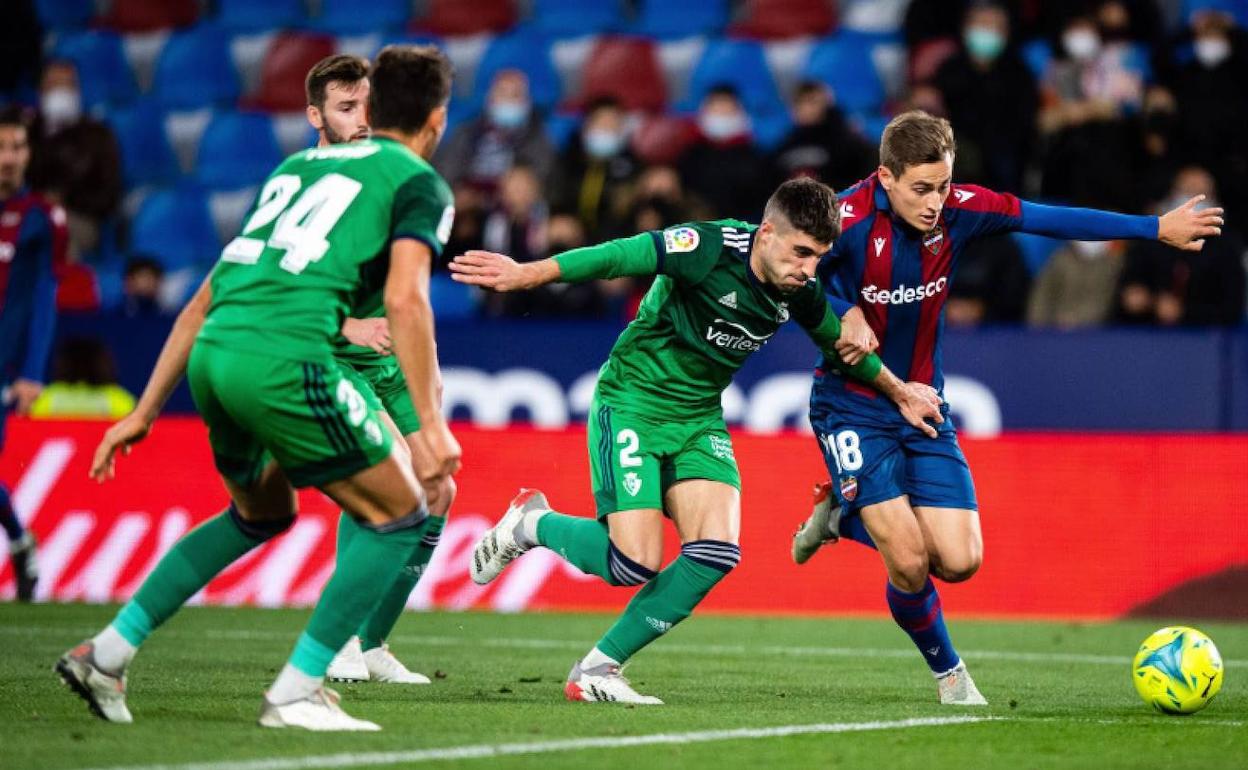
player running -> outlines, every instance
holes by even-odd
[[[469,571],[478,584],[490,583],[515,557],[541,544],[576,566],[614,586],[642,586],[617,622],[571,670],[564,690],[568,700],[661,704],[661,699],[637,693],[621,675],[621,668],[634,654],[682,621],[739,562],[740,480],[731,441],[722,417],[721,394],[748,356],[761,348],[790,316],[798,321],[820,348],[830,354],[841,330],[815,276],[816,266],[839,232],[834,191],[810,179],[783,183],[770,198],[759,227],[735,220],[692,223],[566,252],[538,262],[518,264],[505,255],[475,251],[456,257],[451,266],[455,280],[500,291],[526,290],[555,281],[575,282],[623,276],[657,276],[634,321],[622,332],[600,374],[589,421],[588,442],[597,520],[553,512],[542,493],[523,489],[499,522],[476,545]],[[901,383],[874,355],[852,354],[847,369],[850,375],[876,387],[899,406],[899,419],[934,436],[937,430],[923,420],[940,420],[933,389]],[[680,555],[661,571],[664,515],[674,522],[682,543]]]
[[[12,106],[0,109],[0,451],[3,447],[8,411],[26,415],[40,393],[52,340],[56,311],[56,266],[64,263],[68,239],[64,211],[29,189],[25,183],[30,154],[28,121],[19,108]],[[32,600],[38,575],[34,535],[25,530],[11,500],[8,488],[0,481],[0,526],[7,536],[19,601]]]
[[[360,521],[290,658],[264,696],[260,725],[318,730],[378,730],[378,725],[348,716],[322,682],[330,660],[382,598],[425,535],[430,521],[421,486],[436,485],[458,469],[460,450],[439,410],[439,376],[427,284],[439,222],[426,203],[438,193],[427,161],[445,129],[451,75],[448,60],[433,47],[390,46],[379,54],[371,74],[369,109],[378,138],[354,144],[305,150],[285,160],[266,182],[241,234],[227,245],[212,275],[176,323],[135,412],[110,429],[95,456],[91,475],[101,480],[114,474],[114,455],[144,438],[182,371],[187,371],[196,405],[208,426],[215,462],[232,499],[228,508],[179,540],[107,628],[63,655],[55,669],[99,717],[116,722],[132,721],[125,702],[125,670],[146,637],[227,566],[290,526],[296,513],[295,487],[317,486]],[[419,482],[409,461],[333,359],[334,340],[355,296],[382,286],[394,348],[422,422]],[[186,351],[203,307],[210,309],[188,357]]]
[[[840,211],[844,233],[819,269],[832,306],[844,325],[835,351],[845,356],[878,349],[885,365],[910,380],[929,384],[944,396],[940,344],[944,305],[960,253],[973,238],[1014,230],[1074,240],[1155,239],[1184,250],[1200,250],[1204,238],[1220,234],[1221,208],[1195,209],[1202,195],[1161,216],[1132,216],[1101,211],[1040,205],[976,186],[952,184],[955,141],[949,122],[915,110],[895,117],[883,131],[878,172],[841,195]],[[833,356],[826,355],[814,375],[810,417],[832,481],[816,487],[814,511],[793,537],[793,561],[804,564],[821,545],[845,536],[878,549],[888,572],[886,599],[895,621],[912,639],[936,676],[941,704],[986,705],[950,639],[931,574],[947,582],[967,581],[980,567],[983,548],[974,486],[952,422],[944,420],[935,436],[914,430],[896,417],[891,406],[837,371]]]
[[[343,377],[353,385],[382,424],[400,441],[395,447],[410,460],[424,448],[418,434],[421,424],[392,348],[382,294],[379,289],[356,299],[352,314],[359,317],[345,319],[334,353]],[[329,665],[327,678],[337,681],[375,681],[404,684],[429,684],[430,678],[410,670],[392,654],[384,642],[399,619],[409,597],[436,549],[456,489],[451,476],[445,476],[434,486],[425,489],[430,516],[424,536],[383,598]],[[366,109],[369,87],[367,62],[358,57],[340,54],[327,57],[312,67],[306,79],[307,118],[318,133],[320,148],[369,137]],[[439,258],[454,215],[451,191],[435,170],[427,167],[423,171],[429,178],[419,205],[426,207],[425,231],[410,234],[426,243],[435,260]],[[339,519],[337,550],[341,557],[362,525],[344,510]]]

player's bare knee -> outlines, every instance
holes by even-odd
[[[920,550],[908,550],[890,555],[889,564],[890,577],[898,588],[911,592],[916,592],[922,589],[928,579],[930,566],[928,555]]]
[[[961,555],[953,560],[947,560],[941,563],[938,568],[934,566],[933,570],[943,581],[953,583],[962,582],[971,578],[978,570],[982,563],[982,553],[974,552]]]
[[[438,486],[435,496],[430,497],[428,501],[430,514],[443,519],[447,516],[457,494],[457,486],[454,479],[448,476]]]
[[[283,533],[294,523],[295,517],[293,513],[283,518],[270,516],[262,517],[253,517],[244,513],[233,500],[227,510],[232,522],[238,530],[248,537],[261,542],[271,539]]]

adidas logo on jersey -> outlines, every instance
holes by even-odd
[[[732,309],[737,309],[737,295],[735,291],[733,291],[720,297],[718,301],[720,304]]]

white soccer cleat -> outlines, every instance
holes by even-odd
[[[937,678],[941,705],[976,706],[985,706],[989,704],[980,692],[970,676],[964,663],[959,661],[958,666]]]
[[[826,544],[834,543],[839,540],[839,524],[841,509],[832,492],[832,481],[815,484],[812,513],[799,527],[793,537],[791,552],[794,562],[800,565],[809,560],[819,548]]]
[[[569,701],[584,702],[614,702],[637,705],[663,705],[663,701],[657,697],[642,695],[636,692],[622,674],[619,666],[612,663],[604,663],[589,669],[582,669],[579,660],[570,672],[564,690],[565,696]]]
[[[370,680],[370,671],[365,660],[359,637],[353,635],[331,661],[326,673],[326,678],[332,681],[341,682],[361,682]]]
[[[379,731],[381,727],[374,723],[354,718],[345,713],[339,705],[339,695],[328,688],[321,687],[305,698],[279,705],[270,702],[266,694],[258,722],[262,727],[277,728],[299,728],[319,732],[346,731]]]
[[[475,546],[469,566],[472,579],[477,584],[486,585],[495,579],[509,563],[533,546],[524,545],[518,536],[527,515],[550,510],[546,498],[540,491],[532,489],[521,489],[519,493],[511,502],[509,508],[496,525],[485,533]]]
[[[384,645],[363,652],[362,658],[367,667],[367,674],[375,681],[386,683],[423,685],[432,683],[430,679],[424,675],[410,670],[390,652],[388,645]]]
[[[94,644],[90,641],[85,641],[64,654],[55,665],[54,670],[71,689],[88,704],[91,713],[104,720],[117,723],[131,723],[133,719],[125,703],[126,680],[124,675],[118,676],[107,673],[98,667],[94,660]]]

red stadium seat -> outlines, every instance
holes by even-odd
[[[696,140],[698,133],[696,127],[689,119],[667,114],[663,114],[650,117],[644,120],[634,133],[632,144],[633,151],[642,162],[649,165],[673,165],[687,147]]]
[[[810,36],[822,36],[831,32],[836,25],[837,17],[834,0],[746,0],[743,19],[730,28],[730,33],[761,39],[779,39]]]
[[[262,65],[259,85],[255,92],[242,100],[242,107],[275,112],[297,111],[305,108],[304,80],[308,71],[318,60],[335,53],[335,39],[328,36],[291,32],[286,32],[277,36],[268,48]]]
[[[102,21],[103,25],[124,33],[140,33],[192,25],[199,15],[199,4],[193,0],[112,0],[110,9]]]
[[[952,38],[944,37],[924,41],[915,46],[912,50],[909,57],[909,79],[911,83],[925,83],[931,80],[944,62],[959,51],[959,43]]]
[[[443,36],[456,36],[505,31],[516,23],[517,15],[514,0],[475,0],[468,2],[461,0],[429,0],[426,14],[411,24],[411,31],[428,32]]]
[[[587,60],[583,75],[583,85],[577,101],[581,106],[601,97],[614,97],[628,110],[661,111],[666,107],[666,86],[653,41],[644,38],[606,37],[597,42]]]

